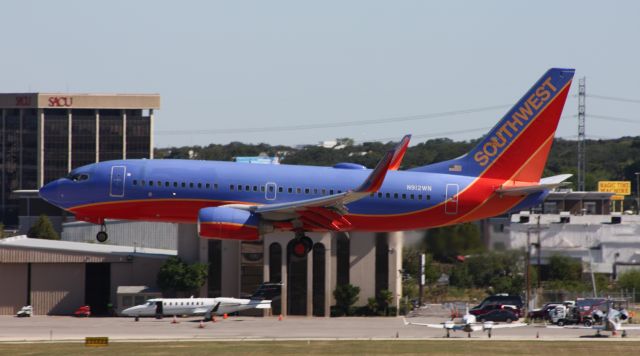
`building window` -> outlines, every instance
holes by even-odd
[[[280,283],[282,279],[282,248],[280,244],[274,241],[269,247],[269,282]],[[274,315],[278,315],[281,314],[281,298],[276,298],[272,303],[271,307]]]
[[[389,289],[389,254],[388,237],[386,233],[378,233],[375,235],[376,243],[375,268],[375,294],[378,298],[380,291]],[[385,301],[378,300],[379,304]]]
[[[325,246],[321,243],[316,243],[313,247],[313,266],[312,287],[313,293],[312,298],[313,316],[324,316],[325,314]]]
[[[338,236],[333,240],[336,244],[337,271],[337,285],[345,285],[350,283],[350,242],[346,234],[342,233],[337,233]]]

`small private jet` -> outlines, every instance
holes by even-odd
[[[458,331],[466,332],[469,338],[471,337],[471,333],[477,331],[486,331],[489,338],[491,338],[493,329],[506,328],[511,328],[525,326],[528,324],[520,323],[515,323],[497,324],[492,321],[486,321],[481,323],[476,321],[476,316],[469,313],[468,308],[467,309],[465,315],[463,315],[461,323],[457,323],[453,320],[448,320],[442,323],[437,324],[423,323],[410,322],[403,318],[404,325],[412,325],[425,326],[431,328],[442,329],[446,332],[445,336],[449,339],[451,331],[455,332]]]
[[[180,315],[195,316],[203,315],[206,320],[210,320],[213,315],[220,315],[229,314],[244,310],[253,309],[270,309],[272,300],[280,295],[281,284],[277,283],[265,283],[248,299],[223,297],[211,298],[156,298],[147,300],[144,304],[131,307],[123,310],[121,314],[125,316],[142,317],[149,317],[176,316]]]

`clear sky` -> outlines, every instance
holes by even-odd
[[[234,141],[294,145],[345,137],[361,140],[398,139],[407,132],[416,135],[413,143],[432,137],[450,137],[457,140],[479,137],[502,116],[506,108],[464,114],[397,121],[387,120],[380,124],[336,127],[335,123],[365,120],[401,118],[514,103],[546,69],[553,66],[577,68],[577,77],[587,76],[587,94],[633,99],[638,103],[587,98],[587,114],[625,119],[587,118],[587,137],[605,138],[640,134],[640,1],[224,1],[2,1],[1,10],[0,92],[85,92],[160,93],[163,107],[156,114],[156,146],[219,143]],[[569,97],[557,136],[575,138],[577,131],[577,98]],[[254,128],[290,127],[310,124],[313,129],[285,131],[278,129],[266,131]],[[577,93],[577,80],[573,82],[572,95]],[[252,127],[252,132],[233,131]]]

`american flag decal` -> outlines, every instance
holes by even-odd
[[[449,166],[449,171],[452,172],[461,172],[462,170],[462,166],[458,164],[454,164],[454,165]]]

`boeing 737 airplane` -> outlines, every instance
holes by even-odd
[[[185,223],[197,223],[201,238],[227,239],[254,241],[273,231],[293,231],[296,237],[293,253],[302,257],[311,250],[312,242],[304,233],[314,231],[365,231],[382,232],[421,229],[467,222],[525,209],[540,203],[552,188],[556,187],[571,175],[541,178],[575,70],[554,68],[547,71],[524,96],[471,151],[459,158],[402,171],[398,171],[411,136],[405,136],[397,146],[385,155],[373,170],[354,163],[339,163],[332,167],[281,165],[260,165],[226,162],[183,160],[126,160],[99,162],[75,169],[66,177],[50,182],[40,189],[41,198],[76,215],[76,219],[103,225],[96,237],[102,243],[107,239],[105,220],[112,219]]]

